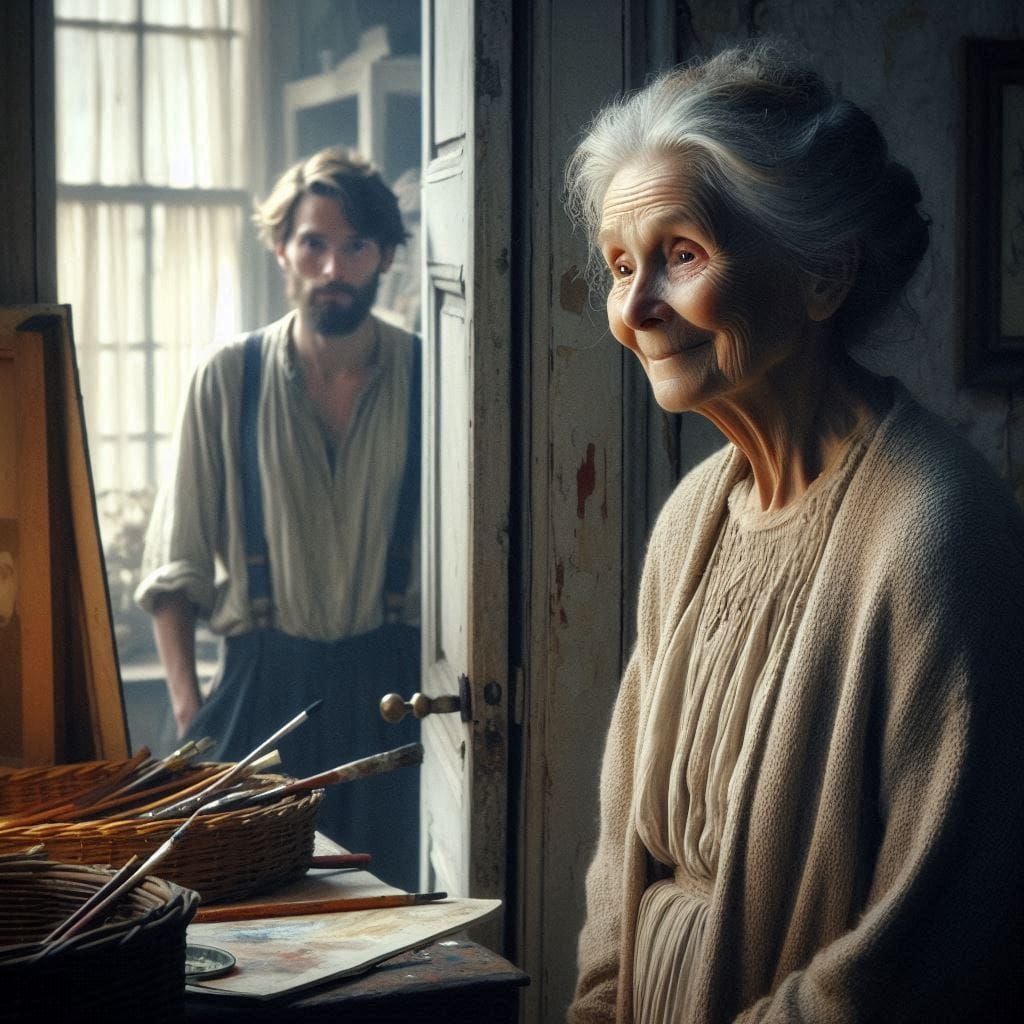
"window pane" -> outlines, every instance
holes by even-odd
[[[69,184],[134,184],[139,182],[137,48],[135,34],[124,32],[109,32],[59,27],[56,32],[56,60],[59,71],[56,90],[57,142],[57,174],[59,182]]]
[[[193,28],[238,28],[243,18],[247,0],[214,0],[144,0],[144,17],[146,21],[164,25],[187,26]]]
[[[146,238],[146,211],[142,205],[133,204],[97,203],[97,233],[93,238],[90,273],[99,297],[98,305],[104,312],[98,327],[103,333],[99,340],[122,346],[146,341],[145,306]]]
[[[120,400],[121,389],[120,382],[121,356],[115,348],[104,347],[99,351],[97,360],[98,378],[93,384],[93,391],[91,405],[93,409],[92,425],[102,435],[117,434],[122,421],[122,406]]]
[[[148,455],[149,447],[147,443],[140,441],[131,441],[125,445],[125,458],[123,462],[120,483],[121,489],[129,492],[143,489],[148,484]]]
[[[209,349],[234,337],[240,330],[240,253],[246,215],[240,206],[219,206],[212,204],[154,206],[153,254],[153,301],[155,341],[168,353],[167,379],[179,382],[180,395],[195,364]]]
[[[240,43],[224,37],[187,37],[166,32],[147,36],[144,49],[145,81],[145,178],[150,184],[175,187],[243,188],[246,162],[240,138],[244,125],[241,93],[237,86],[242,49]]]
[[[137,0],[55,0],[54,11],[56,18],[89,19],[114,22],[134,22],[137,16]]]
[[[108,439],[90,437],[90,457],[98,503],[102,504],[104,498],[109,492],[117,487],[118,481],[118,446],[116,442]]]
[[[119,384],[120,394],[118,404],[122,407],[121,428],[124,433],[139,434],[148,431],[148,411],[146,357],[143,351],[135,349],[125,352],[121,357],[121,378]]]
[[[61,200],[58,204],[58,279],[60,301],[71,303],[82,391],[87,421],[93,427],[110,396],[103,396],[110,370],[102,371],[97,360],[100,346],[120,346],[145,341],[145,211],[141,205]]]
[[[178,388],[166,386],[166,382],[174,378],[170,377],[169,362],[166,351],[162,346],[154,349],[153,360],[153,375],[155,383],[154,394],[154,428],[156,433],[165,437],[172,437],[176,430],[183,397]]]
[[[156,446],[156,461],[157,481],[165,480],[170,473],[173,472],[175,452],[173,438],[160,439]]]

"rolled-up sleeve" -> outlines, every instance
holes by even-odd
[[[214,360],[201,365],[192,379],[178,428],[172,472],[159,491],[147,532],[141,569],[143,575],[134,595],[137,604],[152,614],[157,595],[181,591],[196,605],[200,615],[208,618],[214,607],[216,587],[216,547],[224,499],[224,463],[223,444],[229,441],[224,429],[231,403],[220,385],[222,377]]]

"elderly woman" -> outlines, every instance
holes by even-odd
[[[928,228],[913,175],[890,159],[877,126],[860,108],[832,97],[818,76],[765,46],[735,50],[668,74],[599,114],[574,155],[568,174],[570,208],[585,224],[607,267],[610,332],[640,360],[662,409],[707,415],[729,442],[685,478],[665,505],[650,540],[639,601],[638,638],[614,711],[602,770],[600,840],[590,871],[573,1022],[882,1021],[988,1020],[1019,977],[1022,691],[1024,656],[1024,521],[1006,489],[967,443],[918,405],[901,385],[860,368],[846,352],[892,307],[927,249]]]

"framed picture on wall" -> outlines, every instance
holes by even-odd
[[[961,306],[962,370],[964,383],[980,385],[1009,385],[1024,381],[1024,41],[1010,40],[968,39],[963,42],[963,99],[959,221],[962,233],[961,260]]]

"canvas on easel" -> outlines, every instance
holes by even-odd
[[[65,304],[0,308],[0,724],[0,766],[17,767],[126,757],[128,750],[127,731],[79,389],[70,310]]]

